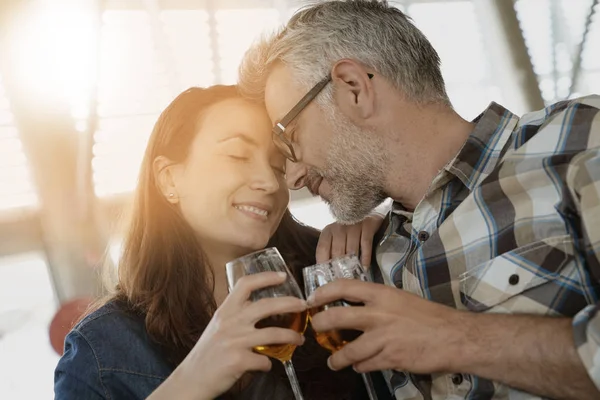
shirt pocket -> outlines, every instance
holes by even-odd
[[[478,312],[484,311],[513,299],[504,311],[513,312],[520,312],[538,311],[551,303],[554,297],[553,293],[561,288],[558,284],[554,289],[544,285],[548,285],[561,277],[560,273],[566,265],[574,259],[572,239],[569,235],[547,238],[546,239],[528,244],[498,256],[463,273],[460,277],[460,291],[461,301],[469,310]],[[521,296],[520,300],[515,298]]]

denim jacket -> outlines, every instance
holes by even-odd
[[[55,400],[145,399],[173,372],[173,367],[168,364],[157,345],[152,342],[146,332],[143,317],[124,311],[116,303],[111,302],[87,316],[72,329],[65,339],[65,349],[55,371]],[[236,398],[253,400],[280,399],[294,399],[288,381],[272,373],[258,373],[251,382]],[[356,389],[351,390],[352,396],[343,398],[352,399],[367,399],[360,377],[351,371],[345,375],[341,385]],[[342,400],[339,396],[305,396],[307,399],[311,397],[318,399],[333,398]],[[274,369],[278,362],[273,361]]]

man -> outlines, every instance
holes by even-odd
[[[494,102],[473,122],[465,121],[454,112],[446,94],[437,53],[425,37],[401,12],[378,1],[329,2],[308,7],[296,14],[281,32],[258,43],[247,53],[240,71],[240,85],[246,94],[264,102],[274,125],[274,141],[288,158],[287,179],[291,190],[305,187],[324,198],[339,221],[350,224],[359,221],[388,196],[395,200],[386,231],[375,252],[386,285],[342,280],[321,288],[309,302],[317,306],[340,298],[365,303],[365,307],[333,308],[314,317],[312,323],[317,331],[348,328],[364,330],[364,335],[334,354],[328,362],[335,370],[352,364],[357,371],[390,370],[389,383],[398,399],[530,399],[547,398],[600,399],[600,315],[596,314],[600,288],[600,97],[594,96],[557,104],[519,118]]]

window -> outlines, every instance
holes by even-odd
[[[51,398],[53,391],[53,372],[59,358],[50,345],[48,330],[50,322],[56,311],[56,303],[50,276],[45,262],[40,254],[27,254],[19,256],[0,258],[0,397],[7,399],[34,399]]]
[[[9,102],[4,91],[1,79],[0,80],[0,212],[11,209],[29,207],[37,207],[38,200],[32,179],[30,170],[17,129],[14,125],[14,119],[11,111]]]

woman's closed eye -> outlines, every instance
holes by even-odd
[[[240,154],[228,154],[228,158],[229,157],[237,161],[248,161],[250,157],[248,156],[250,155]]]
[[[230,148],[232,149],[228,149],[225,153],[228,157],[237,161],[248,161],[252,155],[252,152],[248,151],[247,149],[241,148]]]

